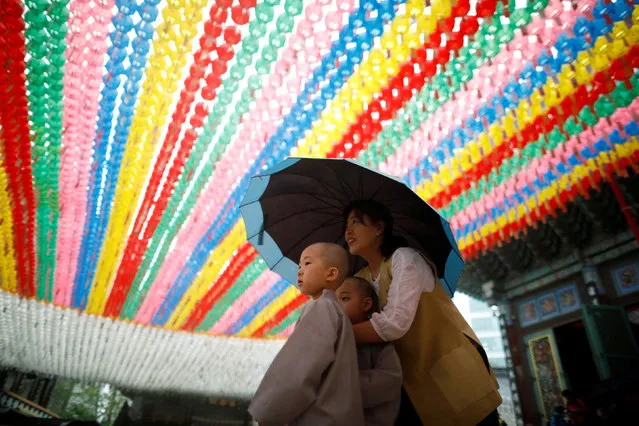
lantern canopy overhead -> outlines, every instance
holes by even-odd
[[[633,2],[600,0],[458,1],[366,0],[6,0],[0,30],[0,299],[10,314],[0,316],[0,328],[30,339],[24,348],[9,340],[14,356],[24,349],[31,355],[0,358],[2,362],[34,370],[46,365],[55,373],[143,387],[145,374],[181,355],[159,351],[163,364],[139,357],[139,378],[122,373],[134,358],[122,344],[113,355],[111,373],[90,369],[82,353],[57,345],[45,347],[41,336],[89,345],[106,337],[127,341],[138,333],[160,348],[184,338],[196,346],[219,342],[220,362],[237,358],[244,375],[254,374],[269,361],[248,362],[249,348],[289,334],[305,299],[296,288],[272,273],[247,241],[238,207],[252,177],[292,155],[300,157],[354,158],[366,166],[399,178],[448,220],[468,268],[462,276],[460,291],[477,291],[464,276],[491,277],[526,267],[556,241],[582,244],[579,233],[612,205],[611,180],[633,176],[639,163],[639,73],[639,7]],[[187,379],[163,386],[207,392],[215,387]],[[631,197],[633,185],[620,183],[621,190]],[[225,342],[240,337],[240,346]]]

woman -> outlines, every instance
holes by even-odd
[[[356,274],[372,283],[379,296],[382,312],[373,314],[372,318],[353,327],[358,344],[394,341],[400,358],[404,377],[401,408],[395,425],[445,425],[466,426],[498,424],[497,408],[501,402],[497,382],[490,368],[485,353],[473,331],[465,321],[439,282],[434,266],[416,250],[406,247],[393,233],[393,217],[384,205],[371,200],[353,202],[345,211],[346,228],[345,237],[350,253],[364,259],[368,265]]]

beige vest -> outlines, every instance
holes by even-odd
[[[403,372],[403,385],[424,425],[453,426],[474,426],[501,404],[501,397],[498,392],[499,386],[491,369],[489,373],[478,350],[469,339],[479,346],[479,340],[457,309],[437,278],[434,292],[422,293],[413,324],[404,336],[394,343],[399,356]],[[391,258],[387,258],[381,265],[380,274],[379,299],[382,307],[386,305],[392,280],[392,267]],[[368,280],[371,275],[367,266],[356,275]],[[435,272],[435,266],[425,258]]]

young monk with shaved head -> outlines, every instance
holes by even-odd
[[[266,373],[249,407],[249,412],[261,426],[280,425],[364,426],[364,418],[361,395],[355,341],[350,321],[337,300],[336,291],[348,275],[348,255],[341,246],[330,243],[318,243],[307,247],[301,254],[297,283],[301,292],[313,298],[303,309],[294,331],[276,357]]]

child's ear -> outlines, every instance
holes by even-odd
[[[362,308],[364,312],[368,312],[372,307],[373,305],[373,301],[371,297],[366,297],[362,299]]]
[[[329,281],[333,281],[337,279],[339,275],[339,271],[338,268],[334,267],[330,267],[327,272],[327,280]]]

